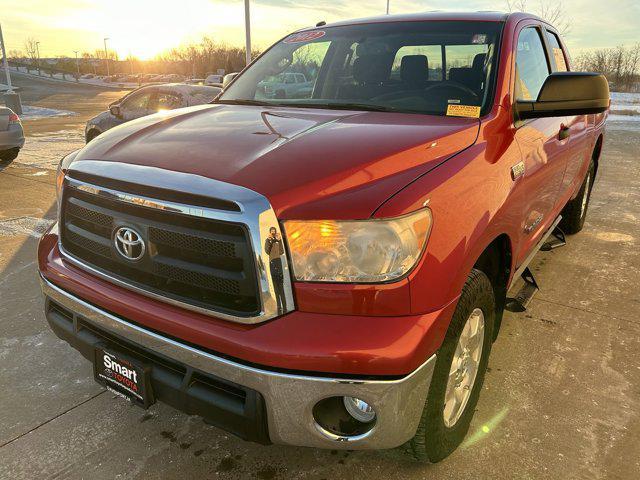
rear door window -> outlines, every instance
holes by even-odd
[[[439,45],[418,45],[414,46],[403,46],[397,51],[392,64],[390,78],[400,81],[402,75],[401,71],[404,57],[419,57],[423,58],[428,70],[428,81],[438,81],[442,80],[442,47]]]
[[[536,100],[543,84],[550,73],[548,60],[545,51],[539,29],[532,27],[527,27],[520,32],[517,43],[516,66],[516,80],[515,91],[517,100],[529,101]]]
[[[566,58],[566,54],[563,49],[559,40],[559,38],[554,32],[546,31],[548,42],[550,48],[554,66],[554,71],[559,72],[563,72],[568,71],[567,63]]]
[[[488,44],[474,44],[472,45],[447,45],[445,49],[447,69],[446,75],[447,79],[451,79],[451,69],[481,69],[484,65],[488,51]]]

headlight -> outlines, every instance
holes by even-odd
[[[64,169],[62,167],[62,161],[58,166],[56,176],[56,194],[58,202],[59,203],[61,199],[62,187],[63,186],[64,180],[66,173]]]
[[[61,201],[62,189],[67,170],[70,164],[76,156],[80,150],[76,150],[62,158],[57,168],[56,179],[56,195],[59,207]]]
[[[303,281],[335,282],[355,282],[368,283],[389,281],[403,276],[416,264],[425,246],[432,222],[431,211],[427,208],[401,217],[390,219],[377,219],[358,221],[285,221],[284,226],[293,264],[293,271],[296,280]]]

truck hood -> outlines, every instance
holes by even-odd
[[[275,107],[224,105],[217,104],[180,109],[145,117],[114,128],[92,141],[78,153],[75,160],[96,160],[150,166],[202,176],[246,187],[267,196],[280,219],[345,219],[368,218],[386,200],[413,180],[475,142],[479,128],[479,119],[459,118],[380,112],[363,112]]]

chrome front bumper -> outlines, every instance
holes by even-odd
[[[250,367],[208,353],[178,342],[132,324],[91,305],[61,289],[41,277],[41,286],[44,294],[55,302],[81,316],[86,321],[100,329],[183,364],[260,392],[265,399],[270,439],[272,443],[338,449],[380,449],[397,447],[414,436],[423,410],[435,365],[435,354],[411,374],[397,380],[371,380],[345,379],[288,374]],[[378,415],[375,426],[366,433],[356,437],[343,437],[334,435],[321,428],[314,419],[311,411],[317,402],[330,396],[352,396],[360,398],[372,405]]]

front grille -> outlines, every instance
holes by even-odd
[[[68,185],[64,190],[63,207],[61,213],[61,241],[65,250],[81,261],[116,279],[136,287],[186,304],[229,315],[249,317],[258,314],[260,309],[254,256],[246,225],[184,215],[179,213],[145,207],[85,192]],[[128,260],[117,252],[113,239],[115,231],[121,227],[130,227],[140,234],[147,247],[143,258],[135,262]]]

